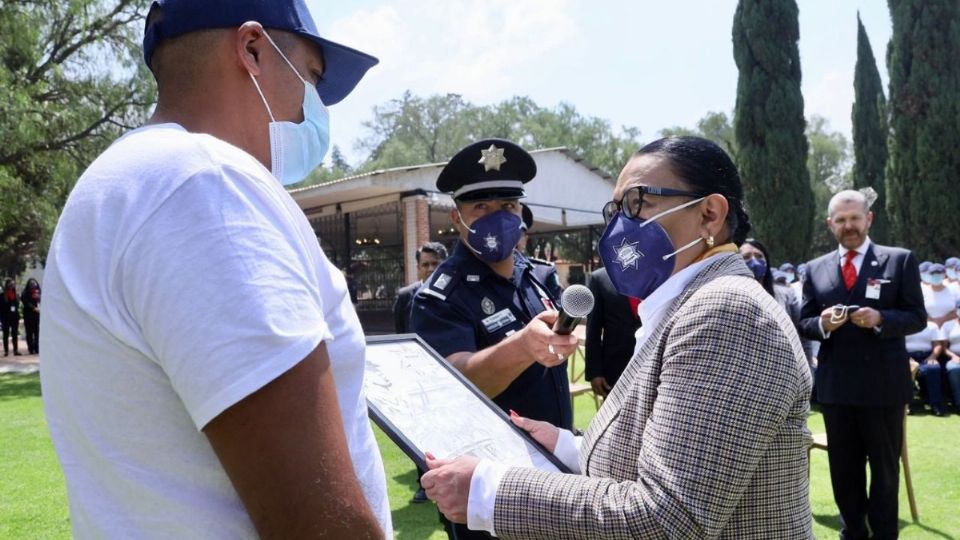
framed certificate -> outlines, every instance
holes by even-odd
[[[426,470],[425,453],[430,452],[439,459],[446,459],[466,455],[491,459],[510,466],[531,467],[549,471],[570,472],[565,466],[524,431],[514,425],[506,414],[442,357],[415,334],[367,337],[364,386],[370,417],[417,465]]]

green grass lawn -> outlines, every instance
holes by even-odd
[[[69,538],[70,534],[65,489],[62,475],[49,439],[43,415],[38,376],[34,375],[0,375],[0,539],[43,538]],[[901,537],[907,539],[943,539],[960,538],[960,415],[943,418],[920,415],[911,417],[908,422],[909,450],[920,518],[918,524],[911,521],[905,488],[902,480],[900,505]],[[400,540],[442,539],[446,537],[439,524],[433,504],[413,504],[409,502],[415,490],[416,474],[414,466],[390,440],[377,430],[377,435],[385,463],[396,537]],[[813,451],[811,467],[811,500],[815,523],[815,533],[818,538],[836,538],[840,520],[833,502],[825,452]],[[576,403],[576,426],[585,428],[594,413],[594,406],[590,396],[581,396]],[[814,412],[809,421],[811,431],[823,431],[822,417]]]

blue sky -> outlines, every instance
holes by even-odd
[[[477,104],[495,103],[515,95],[528,95],[540,105],[552,107],[561,102],[571,103],[582,113],[607,119],[613,126],[639,126],[642,140],[653,140],[664,127],[691,126],[708,111],[732,112],[736,98],[737,70],[733,58],[731,32],[736,0],[613,1],[595,0],[357,0],[346,2],[307,0],[322,34],[380,57],[381,62],[345,101],[331,108],[332,138],[354,164],[363,158],[353,147],[363,133],[362,122],[371,119],[374,106],[400,96],[407,89],[419,95],[454,92]],[[879,0],[800,0],[800,47],[806,115],[826,116],[832,128],[849,136],[856,51],[856,14],[859,9],[886,86],[885,50],[892,31],[886,2]]]

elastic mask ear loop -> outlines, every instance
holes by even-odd
[[[259,95],[261,98],[268,112],[271,122],[276,122],[276,121],[261,89],[257,81],[255,76],[248,72],[248,74],[251,78]]]
[[[264,35],[274,48],[279,55],[294,72],[297,76],[305,85],[310,85],[307,82],[275,43],[266,31],[264,31]]]
[[[468,226],[466,224],[462,217],[462,215],[459,210],[457,210],[458,218],[460,222],[460,224],[464,226],[470,233],[476,234],[477,232],[478,231],[472,229]]]
[[[702,238],[698,238],[677,250],[672,253],[663,256],[662,258],[664,261],[673,256],[695,245],[704,239]]]
[[[643,227],[650,223],[655,221],[661,217],[670,213],[681,210],[688,207],[693,205],[705,199],[707,197],[705,196],[698,199],[693,200],[683,204],[663,211],[644,221],[639,227]]]

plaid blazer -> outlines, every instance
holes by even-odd
[[[510,468],[495,494],[494,529],[501,538],[589,538],[612,539],[643,538],[812,538],[812,518],[809,504],[807,450],[811,437],[806,425],[812,381],[799,338],[785,311],[754,279],[738,254],[717,254],[670,305],[665,317],[633,359],[586,431],[579,456],[582,475],[550,473],[534,469]]]

